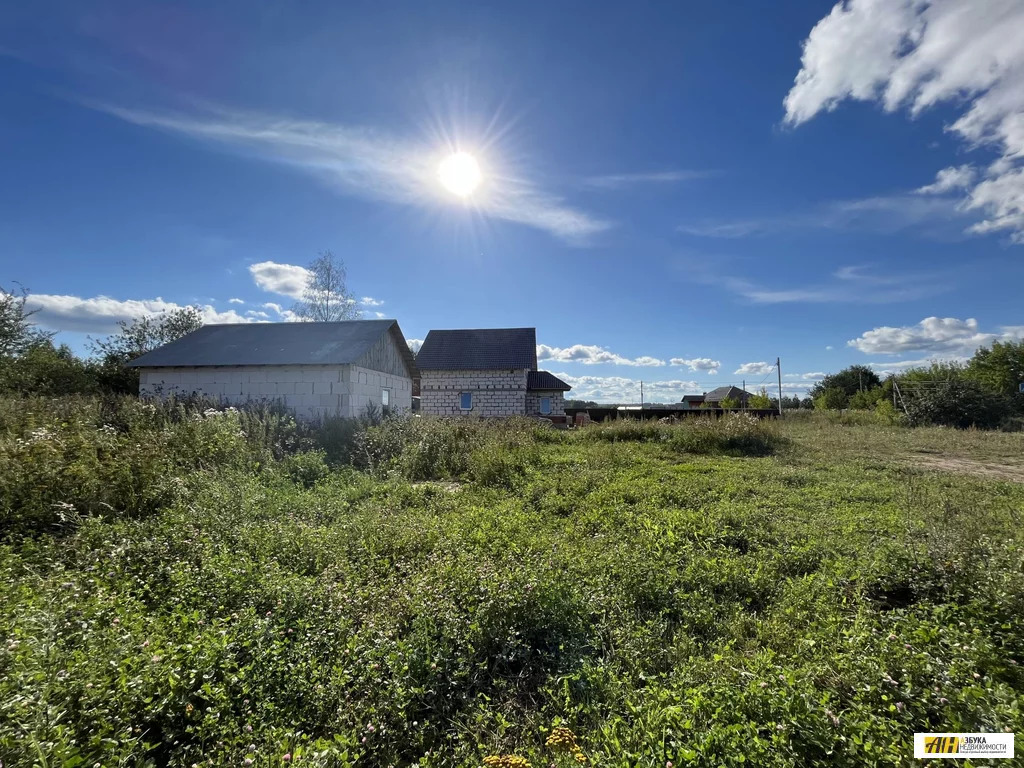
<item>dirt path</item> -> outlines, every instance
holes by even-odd
[[[1015,482],[1024,483],[1024,466],[989,463],[962,458],[943,456],[914,456],[913,462],[922,467],[963,474],[967,474]]]

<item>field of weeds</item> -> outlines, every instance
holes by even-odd
[[[1024,485],[1013,478],[1024,452],[1024,436],[803,419],[776,423],[738,417],[673,424],[621,422],[562,432],[525,421],[484,424],[423,419],[302,427],[275,411],[235,412],[194,405],[153,406],[126,399],[0,399],[0,761],[5,766],[525,766],[896,766],[910,763],[914,731],[1024,731],[1024,553],[1020,540]],[[933,457],[1008,468],[1006,475],[950,470],[919,459]]]

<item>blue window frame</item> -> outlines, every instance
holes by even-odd
[[[463,410],[472,410],[472,392],[463,392],[460,396],[460,408]]]
[[[540,400],[540,410],[541,414],[547,415],[551,413],[551,397],[542,397]]]

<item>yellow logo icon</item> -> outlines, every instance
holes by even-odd
[[[924,751],[928,754],[934,755],[939,754],[955,754],[959,751],[960,745],[960,737],[948,736],[926,736],[924,739]]]

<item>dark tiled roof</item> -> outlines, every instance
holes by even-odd
[[[705,395],[685,395],[680,402],[703,402],[705,399]]]
[[[341,365],[355,363],[385,334],[390,332],[398,345],[411,372],[415,373],[415,362],[396,321],[390,319],[331,322],[307,322],[206,325],[182,338],[144,354],[128,364],[132,367],[273,365]]]
[[[734,386],[724,386],[715,389],[705,394],[704,399],[705,402],[717,402],[727,398],[735,400],[745,400],[753,395],[750,393]]]
[[[527,390],[558,390],[567,391],[572,389],[572,387],[549,372],[545,371],[528,371]]]
[[[535,370],[537,366],[536,351],[536,333],[534,328],[513,328],[509,329],[479,329],[431,330],[427,335],[416,357],[417,367],[421,370],[473,370],[518,369]]]

